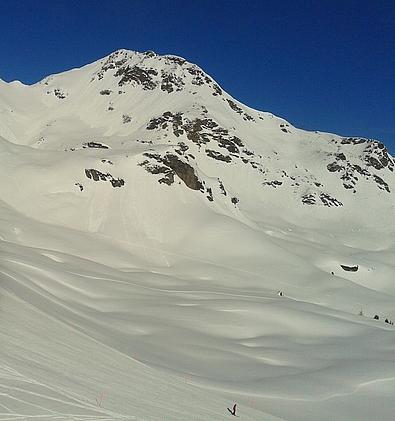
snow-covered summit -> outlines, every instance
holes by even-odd
[[[52,189],[69,192],[82,202],[89,197],[96,178],[128,191],[131,178],[140,179],[144,185],[159,184],[156,188],[166,196],[175,193],[178,180],[183,190],[193,189],[196,200],[209,202],[203,206],[219,207],[227,214],[258,224],[263,214],[269,219],[274,215],[293,221],[307,215],[317,218],[346,218],[356,221],[371,221],[370,211],[382,220],[393,206],[394,161],[383,144],[376,141],[297,129],[288,122],[269,113],[260,112],[244,106],[221,89],[219,85],[199,67],[177,56],[161,56],[150,51],[143,53],[125,50],[119,50],[104,58],[81,68],[48,77],[38,84],[22,89],[13,84],[1,85],[0,100],[3,118],[0,127],[4,148],[8,148],[6,141],[30,147],[29,153],[38,158],[53,153],[57,160],[71,161],[75,169],[60,177],[50,176],[55,184]],[[374,195],[377,205],[358,213]],[[15,204],[12,190],[7,200]],[[105,165],[108,161],[112,162],[111,173]],[[81,218],[73,216],[73,220],[81,222]],[[114,180],[123,179],[122,186]],[[331,207],[331,214],[323,211]],[[47,195],[46,187],[40,194]]]

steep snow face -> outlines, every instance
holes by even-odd
[[[243,419],[274,419],[262,411],[290,420],[370,419],[380,411],[380,419],[390,419],[395,365],[391,342],[395,331],[385,318],[395,319],[394,249],[394,160],[379,141],[301,130],[269,113],[250,109],[229,95],[199,67],[179,57],[120,50],[85,67],[50,76],[32,86],[0,81],[0,224],[1,263],[0,304],[8,316],[0,324],[0,342],[0,387],[16,384],[24,397],[19,399],[16,392],[2,404],[9,413],[64,418],[73,413],[77,419],[116,419],[162,419],[167,410],[170,419],[190,419],[190,406],[196,419],[225,419],[229,399],[242,403]],[[114,396],[105,410],[95,399],[98,384],[111,383],[104,391]],[[70,368],[70,374],[63,373],[55,361]],[[66,350],[62,331],[66,328],[69,341]],[[38,408],[34,393],[40,393],[43,399]],[[133,399],[124,391],[131,388]],[[376,312],[381,320],[371,320]]]

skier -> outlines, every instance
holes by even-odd
[[[227,408],[228,410],[231,414],[231,415],[236,416],[236,402],[233,406],[232,410],[229,408]]]

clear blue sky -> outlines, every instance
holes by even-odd
[[[114,0],[110,1],[78,0],[0,0],[0,52],[1,56],[0,77],[7,81],[18,79],[26,83],[36,82],[46,75],[82,65],[102,57],[119,48],[125,48],[140,51],[153,50],[160,54],[169,53],[179,55],[198,64],[218,82],[223,88],[240,101],[255,108],[272,112],[287,119],[299,127],[333,132],[346,135],[358,135],[381,139],[395,156],[395,0],[315,0],[272,1],[196,0]]]

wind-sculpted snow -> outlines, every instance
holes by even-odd
[[[1,263],[0,384],[3,390],[1,419],[35,416],[41,419],[158,419],[187,420],[193,410],[194,419],[226,419],[226,407],[235,400],[244,419],[272,420],[268,413],[290,420],[341,419],[369,420],[379,413],[382,420],[391,420],[395,365],[392,346],[395,331],[392,326],[372,319],[376,311],[381,317],[393,315],[393,247],[379,253],[341,245],[341,238],[331,238],[327,229],[285,231],[274,227],[260,235],[261,251],[253,233],[224,221],[212,222],[205,232],[195,234],[195,245],[204,248],[199,254],[193,254],[194,243],[168,251],[148,241],[129,241],[130,255],[104,238],[37,223],[4,208],[2,214],[12,224],[1,227]],[[215,252],[207,236],[210,231],[210,238],[219,237],[224,249]],[[359,272],[346,272],[339,265],[345,262],[359,264]],[[237,234],[239,248],[231,245],[226,230]],[[156,265],[143,258],[147,252]],[[257,258],[264,251],[264,261]],[[354,233],[355,240],[362,234]]]
[[[395,319],[394,160],[379,141],[304,131],[271,114],[250,109],[226,93],[202,69],[179,57],[121,50],[82,68],[47,77],[35,86],[0,82],[0,420],[226,420],[231,416],[227,409],[237,402],[237,413],[244,421],[393,420],[395,380],[394,327]]]

